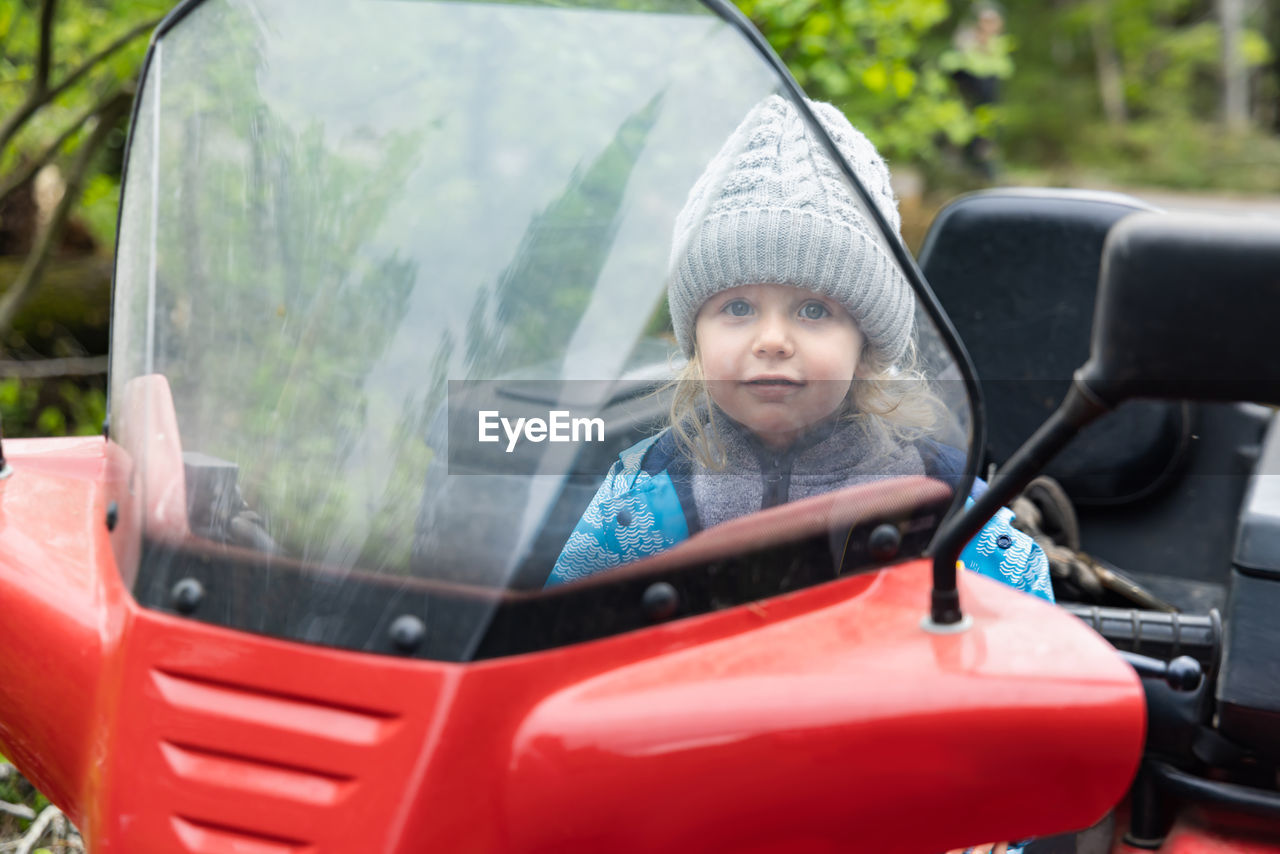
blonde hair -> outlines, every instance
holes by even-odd
[[[919,363],[917,347],[912,338],[903,357],[896,365],[888,363],[873,349],[865,346],[859,360],[859,375],[854,377],[839,416],[844,421],[861,430],[875,448],[893,444],[909,444],[937,433],[946,422],[946,407],[934,392]],[[718,436],[717,409],[712,403],[695,341],[694,354],[664,389],[672,391],[669,416],[672,434],[681,451],[708,469],[723,470],[727,464],[726,454]]]

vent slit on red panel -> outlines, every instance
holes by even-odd
[[[192,743],[169,740],[162,744],[189,754],[215,759],[258,765],[276,770],[320,777],[337,783],[348,782],[354,779],[352,775],[290,763],[224,750],[220,748],[197,745]]]
[[[352,777],[300,768],[296,766],[253,757],[235,756],[227,753],[162,742],[160,748],[165,760],[177,778],[202,786],[210,786],[226,790],[236,796],[260,797],[292,801],[322,808],[335,807],[356,787]]]
[[[172,817],[172,827],[181,842],[190,854],[289,854],[311,854],[316,851],[314,844],[309,841],[278,836],[249,829],[216,824],[181,815]]]
[[[312,697],[264,689],[258,687],[209,678],[205,676],[192,674],[164,668],[156,668],[154,672],[174,679],[215,689],[250,695],[255,695],[287,702],[297,703],[326,708],[350,714],[385,720],[390,720],[399,717],[398,713],[358,706],[353,704],[335,702]]]
[[[346,744],[368,746],[384,741],[400,724],[399,718],[389,713],[354,709],[327,702],[279,694],[158,670],[151,671],[152,683],[161,700],[171,707],[193,716],[237,721],[270,730],[291,732]]]

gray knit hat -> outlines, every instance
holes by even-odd
[[[700,176],[676,220],[668,284],[668,298],[676,338],[685,355],[693,356],[696,311],[714,294],[737,285],[772,283],[802,286],[836,300],[849,311],[869,344],[891,365],[903,355],[911,340],[915,306],[913,291],[839,168],[790,102],[774,94],[755,107]],[[869,140],[830,104],[810,102],[811,108],[896,234],[900,228],[900,219],[885,163]]]

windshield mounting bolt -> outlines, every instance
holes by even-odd
[[[205,591],[200,582],[194,578],[188,577],[180,580],[174,585],[171,591],[171,603],[174,609],[182,614],[192,614],[198,608],[204,597]]]
[[[679,605],[679,595],[674,586],[666,582],[656,582],[648,587],[644,592],[642,599],[643,609],[650,620],[656,622],[671,618],[676,612]]]
[[[884,523],[875,527],[871,532],[868,538],[868,550],[870,555],[874,560],[883,562],[890,560],[897,556],[901,545],[901,534],[897,526],[889,523]]]
[[[414,615],[405,614],[395,619],[389,627],[388,634],[392,644],[399,652],[412,653],[422,644],[426,636],[426,627],[423,621]]]

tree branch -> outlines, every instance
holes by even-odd
[[[151,31],[160,23],[163,17],[156,17],[140,24],[127,31],[110,44],[86,60],[66,77],[53,89],[47,93],[46,102],[54,100],[74,84],[94,67],[141,35]]]
[[[108,366],[108,356],[82,356],[45,359],[19,360],[0,360],[0,376],[7,378],[30,379],[44,379],[54,377],[78,377],[106,375]],[[0,811],[4,810],[4,802],[0,802]]]
[[[39,31],[34,73],[27,96],[21,104],[0,127],[0,154],[2,154],[12,138],[41,105],[49,100],[48,83],[52,62],[53,42],[53,23],[57,0],[41,0]]]
[[[41,279],[45,265],[74,205],[78,202],[85,178],[94,156],[119,118],[129,109],[131,97],[119,92],[100,112],[90,138],[82,145],[75,162],[68,176],[64,193],[14,282],[0,297],[0,341],[6,336],[18,308]]]
[[[43,94],[47,89],[52,60],[53,42],[52,36],[57,0],[41,0],[41,10],[39,38],[35,69],[35,74],[32,84],[31,96],[33,100]]]
[[[44,808],[19,841],[15,849],[16,854],[30,854],[36,845],[49,829],[50,825],[57,819],[61,818],[63,814],[56,806],[50,805]]]
[[[35,87],[25,103],[15,110],[0,128],[0,154],[4,151],[18,131],[31,117],[40,108],[56,99],[96,66],[142,34],[150,31],[160,22],[161,18],[154,18],[128,30],[113,42],[89,58],[74,70],[55,87],[38,92]]]
[[[15,190],[30,180],[41,168],[52,160],[67,141],[91,118],[105,109],[111,99],[120,94],[122,90],[116,89],[100,100],[74,120],[62,134],[20,172],[13,173],[6,179],[0,181],[0,205]]]
[[[24,804],[10,803],[6,801],[0,801],[0,814],[4,814],[16,817],[25,820],[30,821],[35,819],[36,814],[32,808]]]

